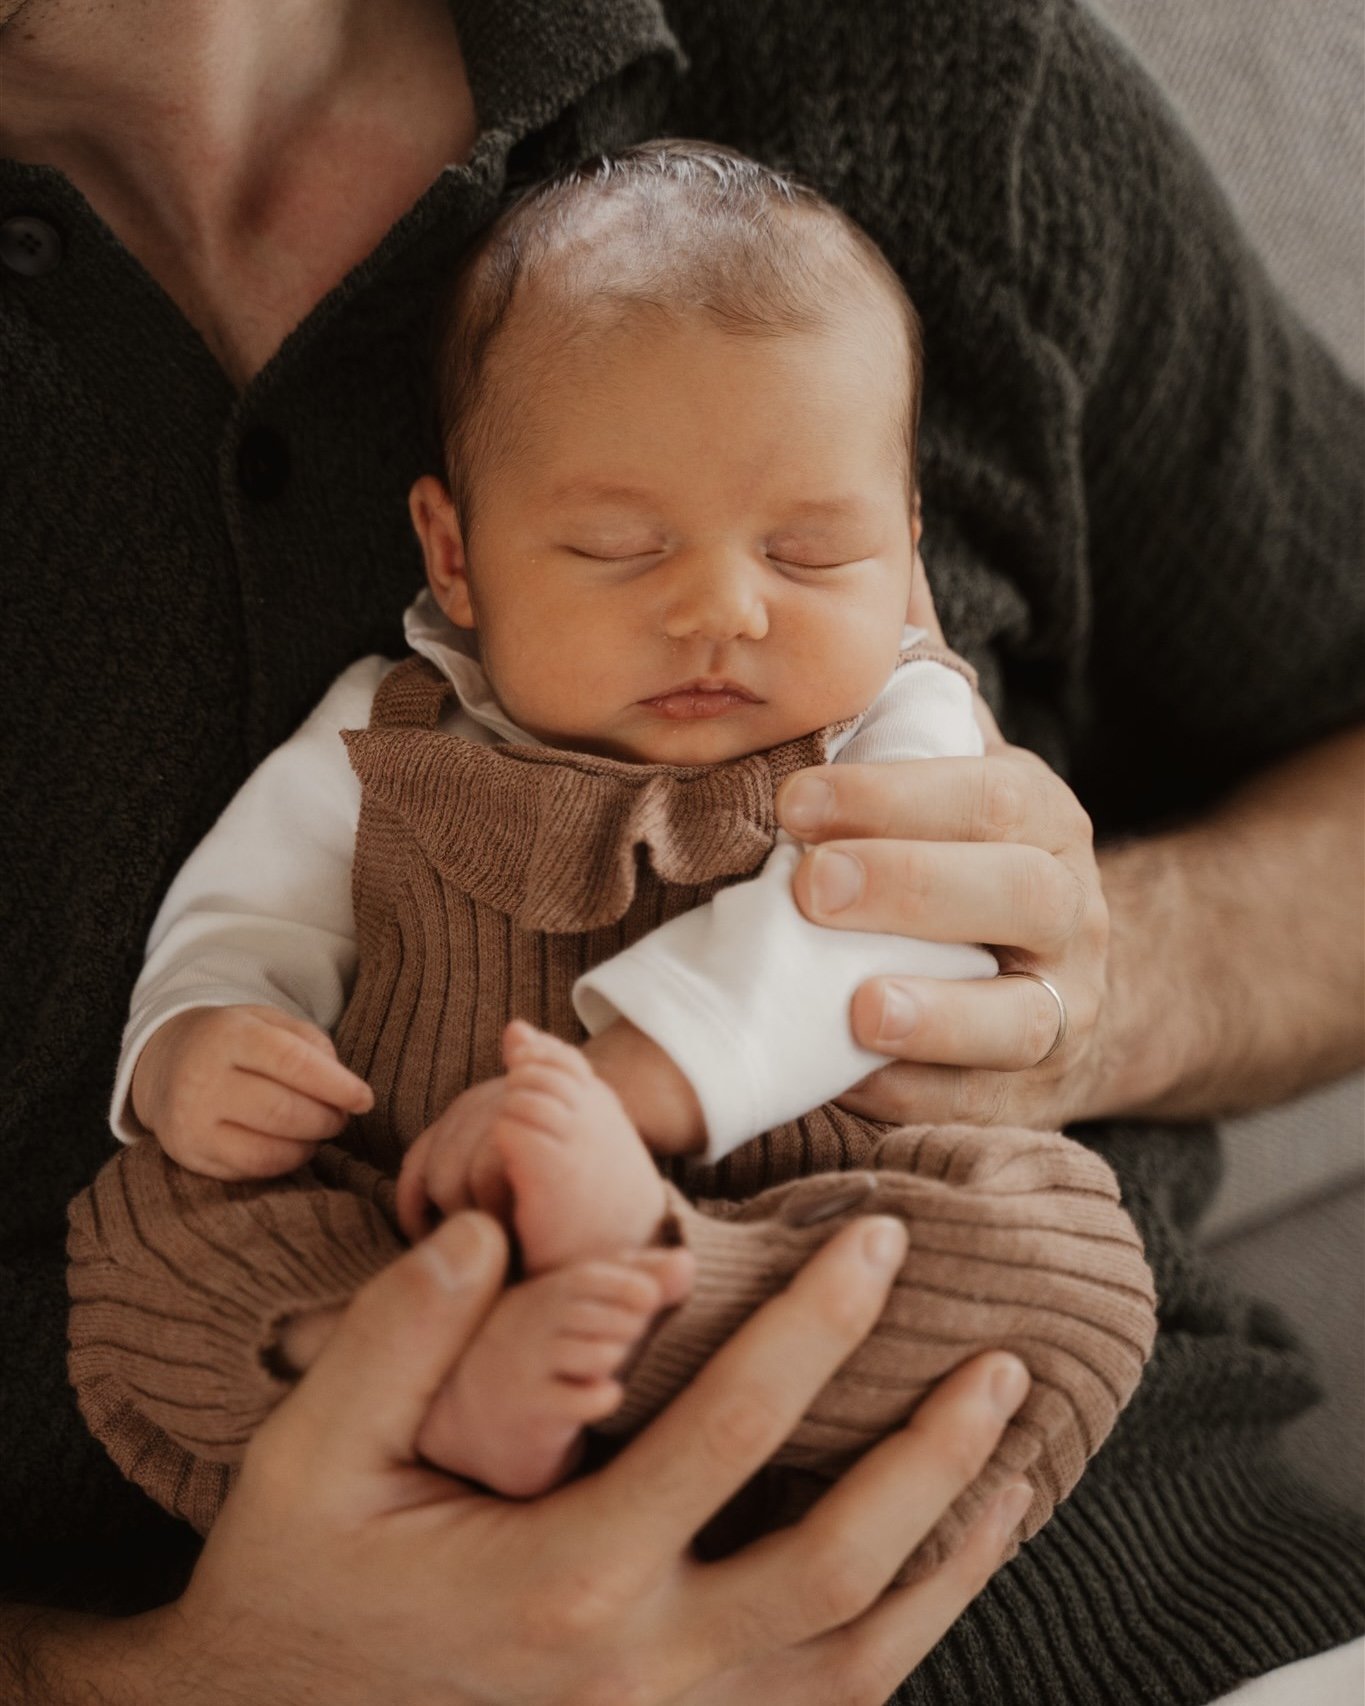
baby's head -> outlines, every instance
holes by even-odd
[[[906,612],[919,529],[915,466],[921,367],[919,321],[895,274],[867,235],[813,192],[716,144],[665,141],[589,163],[536,188],[499,218],[462,265],[449,302],[438,377],[448,485],[427,476],[414,487],[411,506],[434,594],[452,622],[477,629],[483,666],[510,717],[548,743],[642,762],[709,763],[763,749],[863,711],[892,674]]]

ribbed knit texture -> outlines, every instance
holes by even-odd
[[[448,173],[239,398],[192,331],[63,180],[45,169],[0,164],[0,218],[37,214],[59,231],[62,264],[39,279],[0,272],[0,506],[7,697],[1,763],[6,879],[1,885],[0,1202],[0,1581],[90,1604],[165,1593],[187,1548],[85,1433],[64,1380],[63,1207],[110,1151],[105,1109],[127,1003],[153,912],[172,875],[256,760],[288,734],[346,664],[368,650],[399,651],[398,613],[421,576],[404,502],[412,477],[429,466],[426,323],[440,283],[505,186],[585,152],[665,133],[710,136],[805,173],[871,230],[907,280],[924,319],[929,360],[922,442],[927,559],[946,633],[975,664],[1004,728],[1071,775],[1102,830],[1136,831],[1211,799],[1240,774],[1365,710],[1360,468],[1365,461],[1362,401],[1270,288],[1163,105],[1076,0],[664,1],[684,65],[649,0],[463,0],[457,13],[480,117],[493,140],[475,171]],[[1156,1275],[1162,1332],[1138,1393],[1076,1493],[921,1667],[905,1698],[996,1706],[1196,1706],[1250,1676],[1360,1632],[1365,1586],[1358,1524],[1316,1502],[1276,1461],[1276,1430],[1313,1400],[1314,1381],[1280,1324],[1212,1283],[1192,1238],[1216,1165],[1207,1131],[1107,1126],[1084,1134],[1113,1165]],[[257,428],[277,433],[289,471],[272,496],[241,485],[237,450]]]
[[[1113,1174],[1095,1155],[1057,1134],[954,1126],[891,1131],[872,1152],[870,1171],[804,1177],[764,1193],[718,1219],[677,1202],[678,1236],[695,1254],[697,1275],[692,1295],[653,1332],[629,1373],[623,1408],[601,1425],[608,1435],[632,1432],[672,1399],[758,1304],[789,1279],[822,1242],[855,1215],[873,1212],[901,1218],[910,1236],[907,1253],[877,1326],[822,1392],[772,1461],[776,1470],[809,1471],[797,1484],[769,1475],[768,1496],[780,1521],[792,1520],[864,1451],[907,1418],[929,1387],[973,1354],[991,1347],[1013,1351],[1028,1365],[1033,1385],[984,1472],[951,1508],[898,1574],[901,1584],[916,1580],[946,1558],[1001,1486],[1024,1473],[1035,1491],[1010,1548],[1036,1534],[1072,1489],[1135,1389],[1156,1333],[1151,1279],[1135,1231],[1120,1207]]]
[[[938,1564],[1006,1478],[1026,1471],[1036,1491],[1018,1538],[1034,1534],[1073,1486],[1135,1389],[1156,1332],[1152,1282],[1111,1171],[1092,1153],[1058,1134],[954,1128],[892,1132],[831,1105],[742,1147],[731,1160],[727,1185],[785,1181],[740,1205],[676,1202],[673,1231],[696,1255],[695,1292],[643,1345],[608,1433],[633,1432],[673,1398],[725,1339],[851,1215],[871,1207],[905,1221],[910,1248],[882,1318],[778,1453],[775,1464],[834,1478],[909,1414],[930,1386],[977,1350],[1014,1349],[1031,1369],[1034,1387],[985,1473],[944,1518],[904,1572],[907,1581]],[[825,756],[819,735],[711,768],[635,765],[546,749],[479,745],[438,730],[454,688],[429,662],[412,657],[380,682],[367,729],[344,734],[363,789],[352,878],[360,959],[354,990],[335,1033],[339,1058],[371,1083],[376,1105],[339,1140],[356,1164],[392,1174],[419,1132],[466,1087],[499,1070],[501,1032],[514,1016],[580,1041],[570,990],[587,966],[762,862],[775,840],[774,789],[784,775]],[[338,1302],[391,1247],[381,1214],[294,1179],[282,1190],[228,1189],[221,1228],[231,1241],[207,1249],[196,1197],[213,1201],[215,1187],[153,1163],[110,1167],[72,1210],[72,1378],[88,1421],[123,1469],[166,1507],[206,1528],[253,1428],[281,1395],[268,1363],[280,1317],[311,1304]],[[188,1315],[184,1295],[206,1301],[231,1287],[233,1305],[208,1323]],[[813,1172],[811,1132],[834,1139]],[[870,1173],[818,1171],[861,1161]]]

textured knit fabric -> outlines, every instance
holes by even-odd
[[[485,141],[471,166],[445,173],[372,258],[335,291],[240,397],[179,314],[58,173],[0,166],[0,218],[42,217],[62,242],[61,262],[41,277],[0,270],[0,523],[5,591],[2,1123],[0,1576],[31,1594],[127,1605],[171,1589],[192,1548],[88,1439],[65,1383],[64,1206],[113,1148],[103,1120],[121,1026],[147,931],[168,881],[256,761],[287,734],[352,658],[399,648],[398,615],[421,578],[405,507],[411,478],[436,464],[427,429],[427,324],[439,284],[508,185],[585,152],[665,133],[709,136],[804,173],[873,232],[905,278],[925,321],[929,361],[922,440],[927,560],[948,639],[974,663],[1005,730],[1063,769],[1104,832],[1136,833],[1213,799],[1240,775],[1362,713],[1361,399],[1271,289],[1163,105],[1076,0],[663,1],[525,0],[514,8],[462,0],[456,12]],[[1217,1178],[1213,1135],[1130,1121],[1083,1132],[1113,1166],[1156,1275],[1162,1330],[1140,1390],[1070,1501],[965,1615],[904,1690],[904,1700],[1042,1706],[1196,1706],[1246,1678],[1360,1632],[1365,1582],[1358,1525],[1314,1499],[1279,1460],[1277,1430],[1314,1399],[1314,1378],[1279,1321],[1219,1288],[1193,1248],[1192,1227]],[[191,1272],[230,1240],[231,1199],[204,1192],[186,1230]],[[128,1179],[158,1161],[145,1145],[127,1156]]]
[[[606,1431],[620,1434],[646,1422],[839,1225],[870,1203],[907,1223],[911,1247],[881,1321],[778,1452],[774,1464],[835,1477],[909,1413],[931,1384],[978,1350],[999,1346],[1023,1356],[1035,1383],[987,1469],[918,1551],[906,1579],[934,1567],[1008,1477],[1026,1470],[1036,1490],[1018,1537],[1032,1536],[1071,1489],[1134,1390],[1156,1333],[1151,1280],[1110,1170],[1091,1152],[1057,1134],[962,1129],[894,1133],[831,1105],[759,1137],[718,1164],[682,1170],[736,1196],[773,1179],[785,1184],[710,1221],[675,1194],[673,1233],[696,1253],[695,1292],[651,1337],[627,1383],[625,1403]],[[818,735],[718,767],[633,765],[538,747],[478,745],[439,730],[455,687],[429,663],[417,657],[395,667],[377,690],[368,728],[345,736],[363,790],[353,872],[360,969],[335,1035],[339,1058],[372,1085],[376,1104],[339,1142],[358,1161],[391,1175],[418,1134],[466,1087],[500,1070],[500,1035],[513,1016],[581,1041],[570,993],[584,966],[762,862],[776,835],[772,793],[784,775],[825,755],[830,743]],[[200,1454],[234,1464],[258,1421],[250,1405],[276,1397],[258,1380],[234,1393],[242,1330],[264,1334],[246,1348],[268,1366],[271,1327],[246,1312],[197,1344],[158,1344],[157,1324],[180,1311],[183,1199],[174,1174],[144,1174],[167,1185],[161,1199],[146,1190],[118,1231],[97,1206],[112,1168],[73,1211],[72,1377],[88,1422],[127,1473],[170,1510],[207,1529],[224,1486]],[[329,1250],[280,1246],[271,1194],[253,1227],[249,1193],[239,1193],[235,1263],[248,1272],[284,1259],[308,1273]],[[280,1314],[313,1301],[307,1285],[275,1303]],[[134,1417],[156,1418],[163,1440],[135,1427]],[[856,1177],[822,1169],[866,1164]]]

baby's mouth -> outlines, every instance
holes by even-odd
[[[682,720],[713,718],[764,702],[759,697],[740,684],[721,678],[697,678],[669,688],[662,693],[640,701],[641,705],[667,719]]]

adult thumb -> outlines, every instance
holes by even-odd
[[[415,1461],[415,1441],[435,1394],[472,1339],[502,1289],[508,1248],[502,1230],[488,1217],[472,1212],[454,1216],[370,1280],[354,1297],[322,1351],[292,1393],[258,1433],[257,1440],[268,1434],[293,1463],[306,1465],[340,1485],[349,1475],[372,1473]]]

